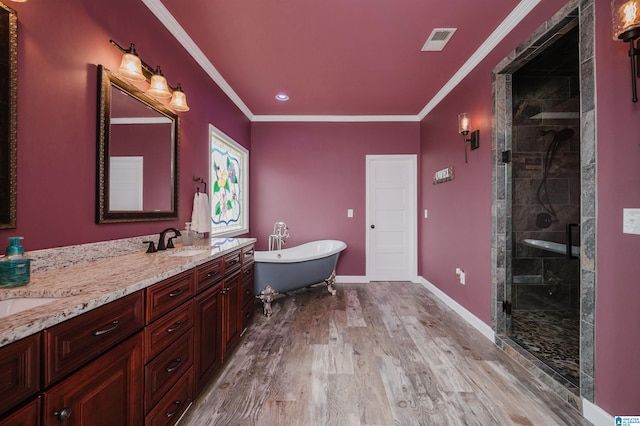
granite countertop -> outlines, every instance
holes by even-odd
[[[210,245],[179,247],[148,255],[144,251],[75,264],[61,269],[32,273],[30,283],[26,286],[0,290],[0,300],[20,297],[39,298],[58,298],[58,299],[8,316],[0,317],[0,347],[28,336],[156,283],[220,256],[255,242],[255,238],[236,238],[223,240],[211,240]],[[194,249],[198,249],[196,254],[191,256],[171,256],[180,252]]]

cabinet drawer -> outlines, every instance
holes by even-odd
[[[43,332],[44,352],[44,383],[45,387],[81,366],[142,328],[144,324],[143,293],[139,291],[50,328]]]
[[[0,413],[4,412],[31,396],[39,392],[40,361],[40,334],[35,334],[0,349]]]
[[[250,262],[254,262],[254,245],[250,245],[243,248],[242,249],[242,264],[245,265]]]
[[[194,323],[193,314],[193,303],[188,301],[149,326],[145,328],[145,360],[147,361],[153,358],[169,345],[187,332],[192,328]]]
[[[242,329],[244,330],[248,326],[252,319],[255,313],[256,305],[253,303],[248,303],[243,307],[241,312],[242,318]]]
[[[145,413],[148,413],[185,372],[191,369],[193,362],[193,329],[191,329],[145,366]]]
[[[217,258],[197,267],[197,277],[196,292],[199,292],[209,287],[222,279],[224,272],[224,260],[221,258]]]
[[[248,303],[255,301],[254,292],[254,268],[253,263],[248,267],[243,267],[242,272],[242,277],[241,300],[241,306],[244,306]]]
[[[148,414],[145,419],[145,426],[165,426],[174,425],[188,407],[193,399],[193,372],[190,370],[180,378],[176,383]]]
[[[236,251],[228,254],[224,256],[224,272],[225,276],[227,276],[241,267],[241,250]]]
[[[160,282],[146,289],[146,298],[147,302],[146,311],[146,319],[147,325],[192,297],[194,293],[194,272],[190,270]]]

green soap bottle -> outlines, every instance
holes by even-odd
[[[23,286],[29,283],[30,279],[30,260],[24,254],[24,249],[20,243],[23,237],[9,237],[10,245],[7,247],[5,256],[0,258],[0,288],[7,288]]]

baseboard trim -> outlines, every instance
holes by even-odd
[[[583,398],[582,402],[583,404],[583,417],[587,420],[591,422],[595,426],[610,426],[615,424],[614,417],[605,411],[605,410],[589,401]]]
[[[336,278],[336,282],[339,283],[368,283],[369,281],[366,276],[349,276],[337,275]]]
[[[462,317],[472,326],[493,343],[495,343],[495,333],[491,328],[491,327],[477,317],[449,296],[427,280],[420,276],[420,283],[454,311]]]

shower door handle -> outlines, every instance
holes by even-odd
[[[577,256],[573,256],[572,251],[572,228],[577,227],[579,227],[579,224],[574,223],[570,223],[566,225],[566,250],[565,257],[569,259],[574,258]]]
[[[374,229],[375,227],[375,225],[373,224],[369,226],[371,227],[369,228]]]

